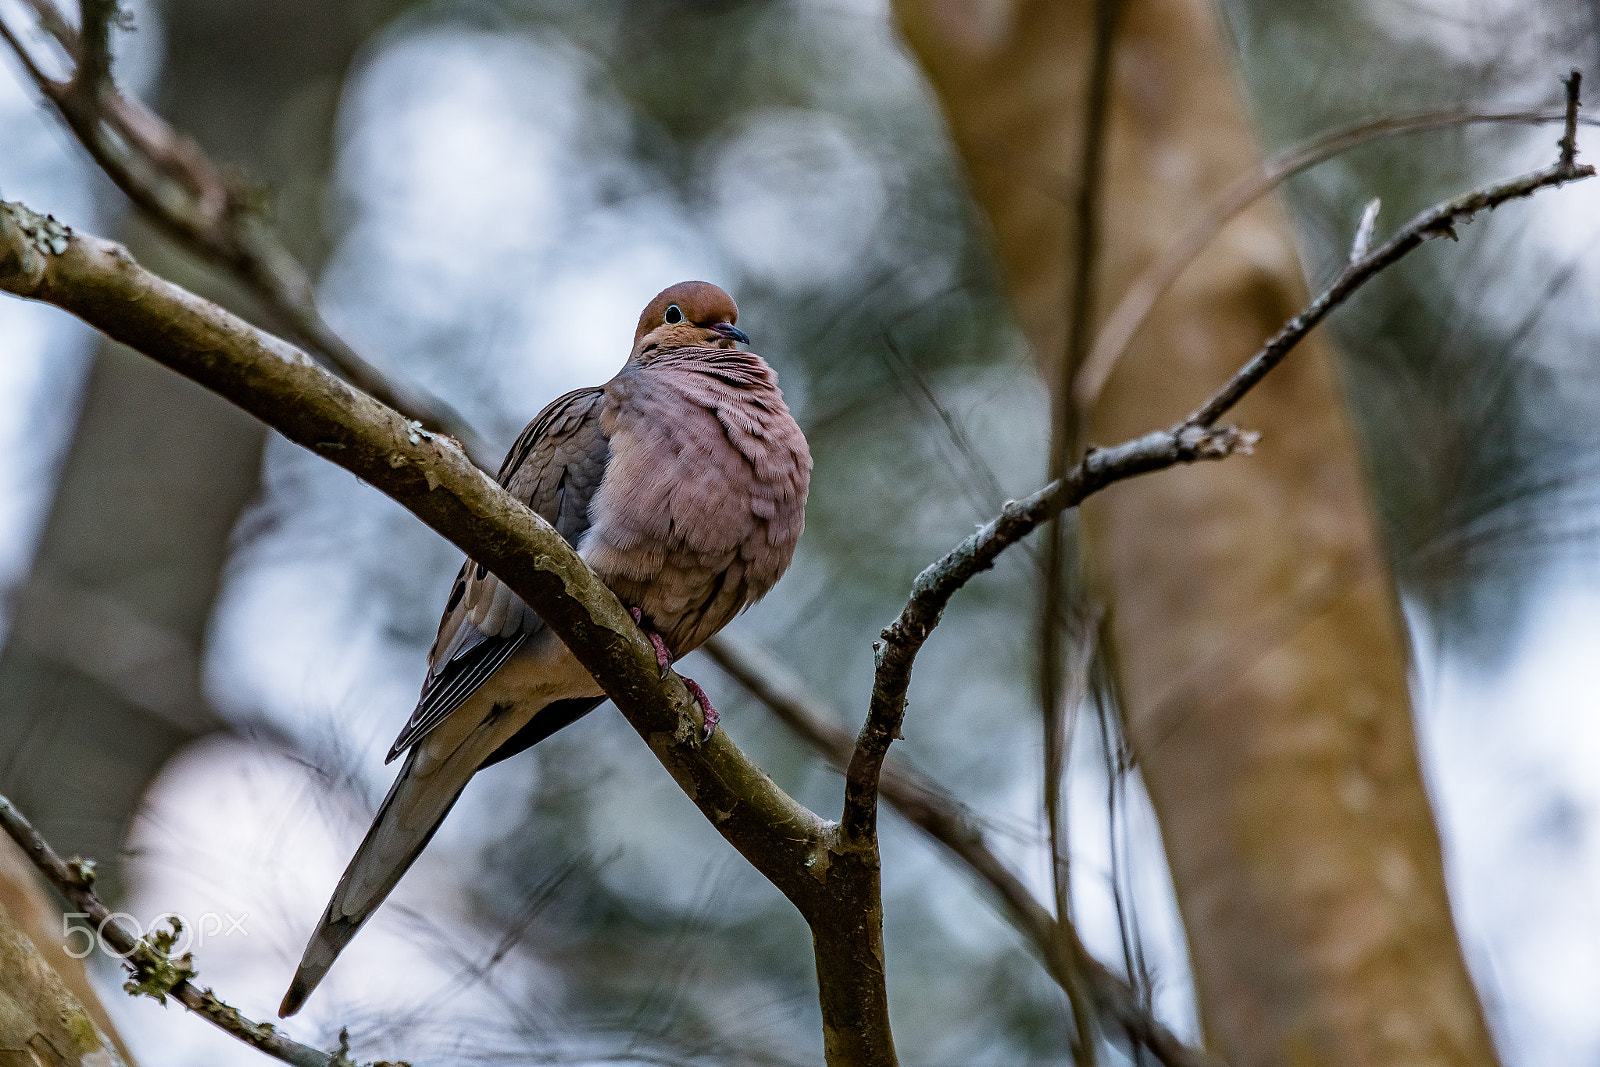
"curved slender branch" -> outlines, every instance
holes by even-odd
[[[453,407],[412,383],[385,375],[356,352],[321,316],[310,277],[260,211],[260,194],[237,174],[216,164],[193,139],[175,130],[140,102],[121,93],[111,77],[109,32],[117,23],[117,0],[84,0],[84,32],[75,31],[49,0],[28,0],[40,23],[77,65],[70,82],[58,82],[46,76],[11,27],[0,16],[0,35],[17,55],[29,77],[109,178],[170,237],[191,252],[234,275],[278,318],[291,336],[359,388],[432,430],[455,436],[479,466],[492,471],[496,465],[485,441]]]
[[[876,670],[868,716],[858,739],[847,771],[844,812],[840,825],[848,838],[871,835],[874,826],[879,777],[890,743],[900,736],[912,666],[919,651],[938,623],[951,597],[974,576],[992,567],[1001,553],[1064,509],[1078,505],[1090,495],[1115,482],[1184,463],[1225,458],[1239,452],[1248,453],[1257,437],[1236,427],[1210,428],[1182,424],[1109,448],[1092,450],[1061,478],[1024,499],[1007,504],[1002,512],[917,576],[910,599],[898,618],[881,632],[881,641],[874,643]]]
[[[1215,424],[1293,350],[1324,317],[1381,272],[1427,241],[1455,234],[1455,227],[1508,201],[1595,175],[1594,167],[1576,163],[1580,73],[1574,69],[1566,80],[1566,119],[1557,163],[1515,179],[1482,187],[1425,210],[1381,246],[1349,263],[1339,276],[1181,424],[1107,450],[1091,450],[1077,467],[1024,501],[1015,503],[919,575],[903,613],[883,631],[876,649],[876,670],[870,706],[847,773],[842,830],[847,837],[870,834],[874,828],[879,776],[889,746],[900,734],[913,662],[954,593],[972,577],[993,565],[1001,552],[1054,515],[1116,481],[1183,462],[1225,456],[1253,444],[1253,437]]]

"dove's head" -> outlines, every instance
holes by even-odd
[[[702,281],[684,281],[665,289],[648,304],[642,313],[636,330],[631,358],[635,362],[647,362],[661,352],[684,347],[734,348],[737,342],[749,343],[746,335],[736,327],[738,309],[732,297],[718,286]]]

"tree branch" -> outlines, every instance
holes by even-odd
[[[1068,973],[1075,967],[1083,974],[1102,1025],[1148,1048],[1164,1067],[1209,1067],[1213,1062],[1203,1051],[1189,1047],[1146,1009],[1128,981],[1093,958],[1069,920],[1062,932],[1050,910],[1040,903],[1013,870],[989,848],[979,827],[942,786],[912,768],[890,758],[880,772],[880,794],[895,810],[986,884],[999,899],[1010,923],[1028,940],[1052,979],[1065,989]],[[854,737],[792,671],[754,641],[723,633],[712,638],[701,650],[841,772],[848,767],[854,748]]]
[[[174,959],[166,951],[129,931],[94,893],[92,866],[80,861],[72,863],[63,860],[28,821],[4,796],[0,796],[0,825],[69,903],[90,920],[97,934],[126,965],[132,977],[127,989],[163,1000],[169,995],[228,1034],[293,1067],[338,1067],[333,1055],[296,1042],[277,1031],[271,1023],[256,1023],[216,997],[212,990],[198,988],[189,955]]]
[[[908,602],[898,619],[885,628],[875,649],[877,664],[870,706],[848,770],[841,828],[847,838],[870,835],[874,829],[879,776],[888,747],[901,733],[912,666],[952,595],[973,576],[993,565],[1001,552],[1054,515],[1115,481],[1197,459],[1220,458],[1253,444],[1253,438],[1232,427],[1216,428],[1215,424],[1295,348],[1313,327],[1375,276],[1430,239],[1455,235],[1455,227],[1505,202],[1594,175],[1594,167],[1575,163],[1580,74],[1574,70],[1567,79],[1566,131],[1560,141],[1560,159],[1551,166],[1510,181],[1488,185],[1425,210],[1380,247],[1348,264],[1334,281],[1257,352],[1234,376],[1182,423],[1110,449],[1090,451],[1075,469],[1025,500],[1008,505],[1001,514],[917,576]]]
[[[347,344],[320,315],[311,279],[260,210],[261,194],[235,172],[217,165],[193,139],[176,131],[139,101],[123,95],[111,79],[109,33],[117,19],[117,0],[83,0],[84,32],[75,32],[49,0],[28,0],[40,23],[77,64],[70,82],[57,82],[46,76],[11,27],[0,16],[0,35],[15,52],[32,80],[108,177],[171,238],[190,251],[238,278],[278,318],[289,333],[354,385],[430,429],[455,436],[479,466],[492,471],[497,466],[485,442],[456,410],[416,385],[386,376]]]

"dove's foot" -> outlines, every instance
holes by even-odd
[[[719,714],[702,687],[691,678],[683,677],[681,679],[690,693],[700,705],[703,712],[704,728],[703,741],[710,739],[720,720]],[[672,665],[673,658],[661,636],[654,630],[643,623],[641,610],[636,607],[629,607],[629,612],[635,622],[651,642],[663,677]]]
[[[663,676],[671,666],[673,658],[663,639],[655,630],[644,625],[642,621],[642,611],[636,607],[631,607],[628,611],[642,631],[650,641],[654,649],[658,665]]]
[[[708,741],[715,731],[720,719],[719,714],[701,686],[692,679],[680,676],[686,687],[702,708],[704,723],[704,732],[702,741]]]

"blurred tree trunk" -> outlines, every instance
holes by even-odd
[[[114,890],[126,826],[150,780],[178,746],[221,725],[200,690],[203,639],[236,521],[257,490],[265,430],[233,407],[144,358],[112,345],[102,345],[94,360],[73,439],[32,573],[17,598],[11,638],[0,657],[0,786],[63,852],[96,857]],[[176,127],[195,136],[209,152],[271,185],[291,246],[311,264],[321,260],[321,197],[330,158],[332,121],[344,72],[372,24],[373,5],[326,4],[320,0],[281,0],[268,4],[164,0],[166,62],[155,104]],[[124,238],[141,260],[164,275],[259,320],[250,303],[133,219]]]
[[[1085,509],[1092,572],[1109,603],[1128,731],[1158,815],[1183,917],[1207,1040],[1235,1067],[1276,1065],[1491,1064],[1497,1059],[1452,926],[1438,838],[1418,764],[1408,699],[1406,639],[1376,534],[1328,346],[1314,337],[1241,406],[1238,422],[1264,432],[1257,456],[1178,470],[1112,489]],[[896,0],[903,28],[932,78],[994,234],[1001,266],[1042,373],[1055,381],[1064,349],[1067,271],[1095,0]],[[1223,183],[1259,161],[1214,10],[1200,0],[1130,0],[1121,17],[1111,84],[1096,307],[1099,315]],[[1285,221],[1273,205],[1238,220],[1158,308],[1086,416],[1092,441],[1109,444],[1182,418],[1299,306],[1305,294]]]

